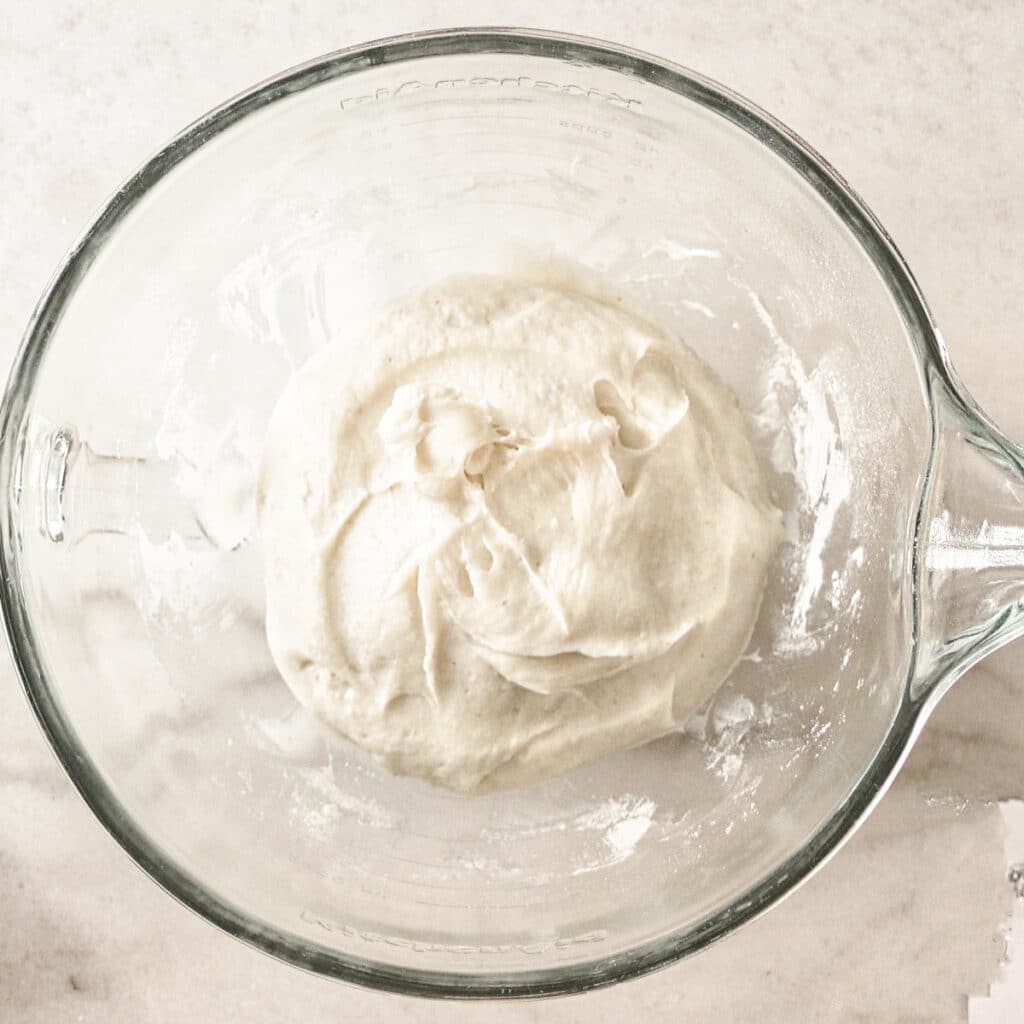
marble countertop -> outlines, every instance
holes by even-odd
[[[1010,435],[1024,440],[1024,198],[1019,167],[1024,148],[1024,16],[1015,0],[980,3],[946,0],[907,5],[851,0],[827,6],[789,2],[670,5],[601,0],[555,4],[536,0],[284,4],[249,0],[153,2],[50,0],[40,4],[5,4],[0,15],[0,363],[7,366],[36,297],[62,254],[112,187],[163,141],[207,108],[270,73],[333,48],[396,32],[455,24],[520,24],[589,33],[655,52],[723,81],[782,118],[839,168],[889,228],[917,274],[969,390]],[[580,1022],[626,1012],[648,1020],[951,1022],[970,1019],[980,1024],[1024,1021],[1024,950],[996,986],[1010,901],[1002,820],[1020,816],[1024,787],[1024,677],[1019,643],[995,654],[961,680],[939,709],[881,809],[828,866],[782,906],[697,959],[609,991],[543,1004],[443,1006],[355,990],[302,974],[240,945],[182,908],[144,877],[95,822],[50,754],[17,685],[8,657],[0,654],[0,1020],[14,1024],[65,1022],[280,1021],[319,1020]]]

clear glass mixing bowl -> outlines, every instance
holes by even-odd
[[[1023,630],[1024,488],[1021,453],[992,428],[957,385],[921,296],[893,244],[841,178],[800,140],[747,102],[694,74],[623,48],[544,33],[476,30],[404,37],[330,55],[268,81],[203,118],[162,150],[116,193],[59,270],[34,314],[2,408],[2,608],[25,689],[59,758],[100,821],[164,888],[226,930],[289,962],[371,986],[421,994],[514,996],[580,990],[639,974],[699,949],[760,912],[808,875],[854,827],[887,784],[935,700],[972,660]],[[308,719],[277,676],[263,638],[261,560],[249,513],[262,431],[286,379],[308,356],[389,298],[458,271],[533,271],[568,260],[678,332],[739,394],[788,528],[749,653],[725,687],[684,732],[530,789],[481,797],[458,796],[386,772]]]

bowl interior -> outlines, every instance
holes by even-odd
[[[685,933],[741,901],[809,839],[855,787],[886,735],[902,697],[913,642],[908,555],[930,431],[919,366],[903,315],[882,274],[822,195],[714,95],[672,74],[639,73],[569,46],[522,42],[480,53],[423,44],[375,61],[338,59],[217,133],[167,171],[154,166],[141,199],[104,231],[45,346],[24,363],[14,393],[25,409],[18,443],[17,568],[30,648],[77,757],[104,781],[120,815],[209,899],[233,908],[266,936],[396,972],[437,969],[467,978],[574,969]],[[562,274],[571,265],[678,332],[740,395],[787,529],[749,652],[725,687],[684,732],[529,789],[483,797],[458,796],[387,773],[309,720],[278,677],[263,641],[261,559],[250,508],[265,423],[286,380],[317,348],[354,329],[385,300],[458,271]]]

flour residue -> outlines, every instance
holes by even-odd
[[[262,419],[258,404],[249,397],[254,374],[237,375],[231,403],[224,404],[222,366],[243,362],[245,352],[232,352],[230,338],[221,346],[210,346],[187,318],[182,318],[162,356],[160,372],[168,391],[153,441],[154,457],[147,461],[147,488],[153,492],[153,514],[147,518],[146,530],[136,529],[142,594],[140,610],[150,624],[173,631],[214,626],[225,632],[242,617],[262,617],[263,593],[262,574],[256,542],[255,498],[258,462],[262,446]]]
[[[656,808],[654,802],[647,798],[627,794],[610,798],[597,806],[573,819],[569,827],[578,832],[593,832],[600,833],[605,850],[600,856],[589,858],[575,868],[572,873],[576,875],[603,868],[622,862],[634,853],[638,845],[651,828]]]
[[[326,743],[324,729],[315,718],[299,705],[282,717],[254,718],[247,721],[247,736],[255,746],[270,753],[293,760],[309,760],[323,753]]]
[[[771,725],[774,715],[774,708],[768,701],[757,704],[745,695],[740,694],[724,698],[715,698],[698,714],[693,716],[683,731],[701,743],[708,771],[716,775],[721,782],[731,786],[739,785],[744,789],[755,788],[759,780],[750,775],[744,761],[744,749],[753,730]]]
[[[784,508],[784,530],[793,559],[788,571],[798,585],[774,639],[774,650],[785,655],[807,653],[822,644],[809,622],[811,611],[827,581],[830,586],[829,600],[836,606],[845,598],[850,576],[846,570],[832,573],[826,582],[826,551],[839,513],[851,492],[851,467],[841,443],[835,408],[837,390],[826,367],[821,364],[808,373],[794,348],[784,338],[758,294],[749,291],[751,303],[774,348],[765,370],[761,405],[753,418],[757,430],[774,439],[769,452],[773,470],[793,480],[793,500]]]
[[[154,441],[158,456],[175,467],[175,481],[180,495],[190,504],[197,526],[217,549],[234,550],[256,535],[255,493],[260,445],[259,432],[249,416],[237,411],[223,425],[211,427],[193,410],[190,402],[177,403],[171,402]]]
[[[645,259],[653,255],[663,255],[673,261],[683,261],[691,259],[708,259],[717,260],[722,258],[722,253],[719,249],[702,246],[690,246],[668,239],[662,239],[647,247],[641,255]]]
[[[300,769],[291,774],[297,783],[293,792],[291,812],[293,818],[314,838],[320,841],[329,841],[337,826],[344,820],[354,821],[360,825],[378,829],[393,829],[399,826],[399,817],[374,799],[342,790],[335,780],[333,763],[329,760],[327,764],[314,768]]]
[[[238,609],[233,603],[223,601],[223,592],[230,578],[230,570],[224,564],[221,552],[208,546],[188,542],[175,532],[159,542],[151,540],[140,527],[134,527],[134,534],[141,570],[140,610],[149,621],[168,624],[181,623],[193,629],[214,628],[224,632],[237,621]]]
[[[544,822],[509,822],[500,827],[481,829],[480,838],[486,845],[514,849],[517,843],[574,833],[584,839],[584,851],[576,856],[578,860],[570,873],[578,875],[619,864],[634,854],[644,838],[658,824],[672,824],[659,818],[657,805],[652,799],[628,793],[622,793],[608,798],[586,809]],[[507,873],[509,868],[503,865],[502,870]]]
[[[290,372],[294,372],[316,348],[329,343],[327,304],[327,251],[302,232],[273,249],[268,244],[260,247],[225,276],[217,292],[219,316],[224,325],[234,334],[260,346],[271,346],[286,363]],[[315,224],[305,225],[307,231],[315,230]]]
[[[685,299],[680,301],[683,308],[699,313],[708,319],[716,319],[716,315],[710,307],[703,303],[690,299]]]

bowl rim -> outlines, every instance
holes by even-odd
[[[959,393],[941,339],[915,279],[889,235],[846,181],[802,139],[756,105],[703,75],[638,50],[585,36],[523,28],[467,27],[408,33],[334,51],[268,78],[203,115],[152,156],[115,192],[60,263],[33,312],[14,361],[0,407],[0,493],[6,497],[0,517],[0,602],[10,650],[29,702],[58,760],[97,819],[143,871],[175,899],[228,933],[277,958],[314,973],[398,994],[454,998],[515,998],[577,993],[637,977],[691,955],[755,918],[811,876],[848,838],[885,792],[938,699],[938,686],[913,694],[914,650],[899,708],[877,753],[847,797],[799,850],[730,904],[699,922],[620,952],[570,965],[499,972],[464,972],[411,968],[342,953],[261,921],[211,890],[168,855],[133,821],[85,750],[50,687],[36,647],[22,586],[18,516],[23,452],[34,381],[47,346],[67,304],[112,230],[160,179],[208,141],[247,116],[310,87],[378,65],[436,57],[493,53],[579,61],[639,79],[695,102],[744,130],[797,172],[833,210],[881,274],[898,307],[923,369],[935,371],[953,394]],[[914,649],[918,635],[918,594],[914,586],[912,604]],[[917,543],[912,545],[910,571],[917,580]]]

